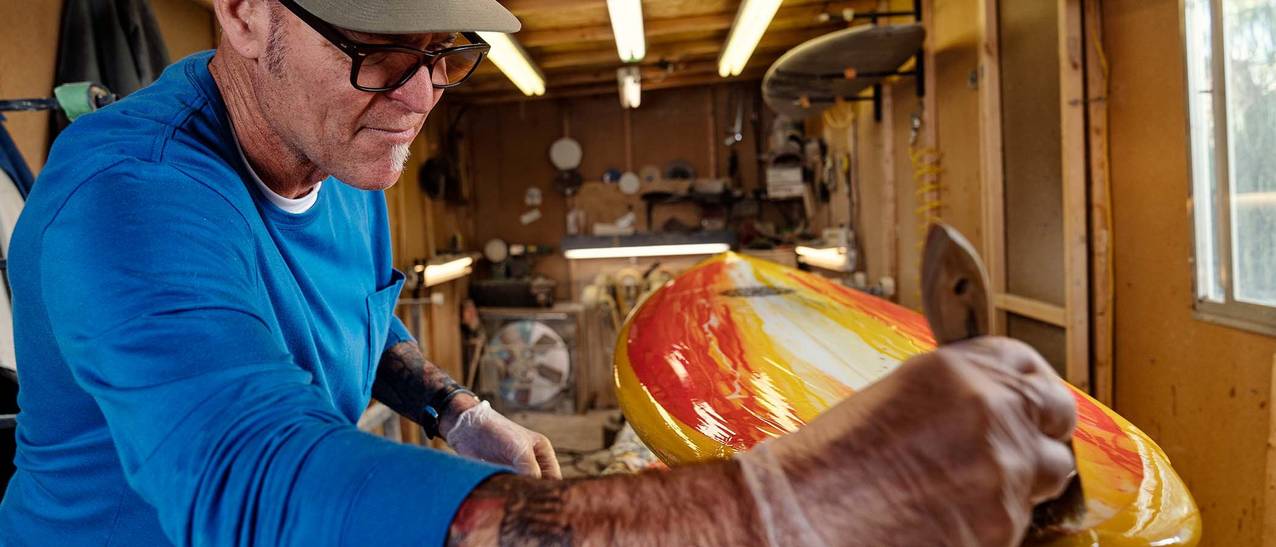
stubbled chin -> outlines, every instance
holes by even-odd
[[[410,152],[410,145],[394,145],[385,156],[376,161],[370,161],[360,165],[353,166],[346,177],[337,176],[340,180],[353,187],[364,190],[383,190],[392,187],[400,178],[405,168]]]
[[[347,177],[337,177],[343,182],[352,187],[363,190],[385,190],[395,185],[402,174],[402,169],[396,169],[392,170],[383,168],[372,170],[365,170],[360,173]]]

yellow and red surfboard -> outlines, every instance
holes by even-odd
[[[621,408],[640,437],[663,461],[671,465],[725,458],[767,439],[795,431],[827,409],[884,376],[910,357],[933,350],[936,345],[923,315],[806,272],[728,252],[702,262],[663,287],[635,309],[621,329],[615,356],[615,372]],[[1073,388],[1079,416],[1074,445],[1087,504],[1086,532],[1057,541],[1055,546],[1192,546],[1200,540],[1200,516],[1193,499],[1159,447],[1140,430],[1087,395]]]

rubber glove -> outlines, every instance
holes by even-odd
[[[492,409],[487,401],[482,402],[465,410],[458,416],[455,424],[448,431],[442,432],[445,440],[458,454],[491,463],[512,466],[518,473],[538,478],[562,479],[561,471],[552,445],[544,435],[529,430],[511,421]]]
[[[1018,545],[1027,529],[1034,504],[1059,496],[1075,466],[1072,453],[1065,444],[1075,426],[1075,403],[1061,381],[1037,353],[1022,343],[1002,338],[982,338],[948,346],[906,362],[895,373],[840,403],[795,433],[766,442],[736,457],[772,547],[854,545],[892,546],[943,545],[981,547]]]

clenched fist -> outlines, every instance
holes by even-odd
[[[1026,532],[1034,504],[1060,495],[1075,465],[1067,444],[1075,424],[1075,404],[1061,381],[1038,353],[1018,341],[988,337],[950,345],[907,362],[889,376],[826,412],[799,432],[765,443],[737,457],[772,546],[803,545],[895,545],[1016,546]]]

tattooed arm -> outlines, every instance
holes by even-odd
[[[561,478],[561,473],[553,447],[545,436],[527,429],[507,419],[471,395],[461,393],[450,400],[445,408],[440,410],[439,431],[451,446],[461,455],[493,463],[510,466],[520,473],[536,477]],[[389,348],[380,360],[373,388],[373,396],[400,414],[418,423],[424,423],[423,408],[440,394],[458,385],[447,374],[425,359],[415,342],[405,341]]]
[[[800,430],[763,443],[726,461],[629,476],[554,482],[507,476],[492,477],[472,491],[458,509],[447,534],[450,545],[520,546],[649,545],[759,545],[776,547],[818,545],[1008,547],[1020,545],[1036,503],[1059,496],[1074,469],[1072,452],[1066,445],[1077,416],[1072,396],[1042,357],[1022,342],[982,337],[910,359],[895,372],[823,413]]]
[[[765,533],[759,522],[752,498],[734,461],[676,468],[671,471],[567,481],[545,481],[510,475],[495,476],[482,484],[464,501],[449,530],[448,546],[631,545],[764,545]]]
[[[423,409],[438,393],[457,384],[450,376],[425,358],[414,341],[405,341],[388,348],[380,359],[373,387],[373,397],[401,415],[419,424],[424,423]],[[450,401],[447,409],[440,410],[440,431],[449,431],[457,418],[462,412],[478,403],[476,399],[466,394],[461,394]]]

